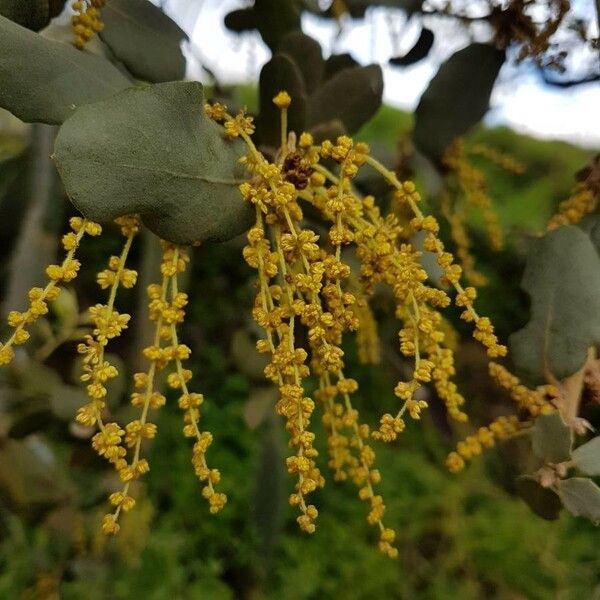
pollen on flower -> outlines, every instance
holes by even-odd
[[[477,432],[468,436],[463,440],[458,442],[455,451],[450,452],[446,460],[446,466],[451,473],[457,473],[464,469],[468,461],[480,455],[484,449],[493,447],[497,441],[502,441],[511,438],[520,431],[522,427],[517,416],[500,416],[488,426],[479,428]]]
[[[272,100],[277,107],[281,109],[287,109],[290,105],[292,100],[289,94],[285,91],[280,91]]]
[[[60,265],[52,264],[47,267],[46,272],[49,282],[44,288],[34,287],[28,292],[29,306],[24,312],[10,311],[7,320],[9,326],[15,330],[5,343],[0,343],[0,366],[10,363],[14,357],[13,346],[24,344],[30,336],[26,328],[48,313],[48,302],[52,302],[58,298],[60,291],[59,284],[69,282],[77,277],[80,267],[80,262],[73,257],[84,235],[98,235],[101,230],[101,226],[76,216],[69,220],[73,231],[63,236],[63,246],[66,251],[66,256]]]
[[[549,221],[547,227],[547,231],[551,231],[563,225],[570,224],[577,224],[585,216],[595,211],[598,205],[599,191],[585,182],[576,185],[569,198],[563,201],[559,204],[558,211]]]
[[[94,34],[103,30],[104,25],[101,19],[101,9],[106,4],[106,0],[78,0],[70,4],[75,13],[71,20],[72,24],[72,30],[74,35],[73,44],[76,48],[82,50],[87,42],[92,38]]]

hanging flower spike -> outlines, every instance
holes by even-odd
[[[148,287],[150,320],[155,323],[154,343],[143,351],[150,364],[148,372],[134,374],[134,385],[138,391],[132,394],[131,405],[141,409],[140,417],[126,425],[122,433],[126,445],[134,451],[129,463],[125,460],[119,472],[124,485],[122,490],[111,494],[110,501],[115,508],[115,512],[105,515],[103,522],[104,533],[114,534],[119,531],[118,521],[121,511],[126,512],[135,506],[135,500],[130,494],[131,483],[150,470],[147,460],[140,457],[142,440],[155,438],[157,426],[147,420],[151,409],[157,409],[165,405],[165,397],[155,389],[157,373],[173,362],[176,369],[166,378],[170,387],[181,391],[179,405],[184,411],[184,436],[196,438],[192,459],[195,472],[201,481],[206,482],[201,494],[209,501],[211,513],[219,512],[228,500],[225,494],[216,492],[213,486],[220,482],[220,471],[208,467],[205,454],[212,441],[210,432],[201,432],[198,427],[200,415],[199,408],[203,401],[203,395],[189,392],[187,384],[192,376],[192,371],[183,368],[183,361],[188,359],[191,353],[190,348],[179,342],[176,326],[184,321],[187,294],[178,291],[177,274],[185,271],[190,256],[182,249],[170,243],[162,241],[163,253],[161,268],[163,279],[161,285],[153,284]],[[170,346],[162,343],[170,341]]]
[[[506,368],[499,364],[494,362],[490,362],[489,367],[489,374],[499,386],[509,391],[511,397],[515,402],[519,410],[525,411],[530,415],[534,417],[544,414],[548,414],[554,411],[555,407],[552,403],[558,392],[556,388],[552,385],[545,385],[533,390],[522,384],[518,378],[509,372]]]
[[[563,201],[559,204],[558,213],[551,218],[547,226],[546,231],[551,231],[563,225],[579,223],[583,217],[595,211],[598,205],[598,191],[583,183],[579,183],[574,188],[569,198]]]
[[[184,412],[184,436],[196,440],[193,448],[192,463],[195,472],[200,481],[205,482],[202,492],[203,497],[208,500],[211,514],[218,513],[225,505],[228,499],[225,494],[216,492],[214,488],[221,480],[220,471],[208,467],[206,459],[206,453],[213,440],[212,433],[205,431],[201,432],[198,426],[200,418],[200,407],[204,400],[204,395],[190,392],[186,383],[194,376],[191,370],[183,368],[182,361],[185,357],[185,353],[178,351],[174,352],[175,371],[168,375],[168,383],[170,387],[182,391],[178,401],[179,406]],[[189,300],[186,294],[178,290],[177,270],[172,276],[171,285],[170,306],[167,314],[163,313],[163,317],[170,330],[172,348],[178,349],[183,348],[178,339],[177,325],[183,323],[185,315],[184,308]],[[174,258],[182,257],[186,262],[187,254],[180,248],[175,248]]]
[[[447,191],[443,191],[440,196],[440,212],[450,226],[450,236],[454,244],[456,255],[463,269],[465,280],[471,285],[475,287],[483,286],[487,284],[487,278],[478,271],[475,266],[475,259],[471,252],[471,240],[467,232],[464,221],[465,217],[462,211],[458,211],[453,207],[449,193]]]
[[[143,439],[151,439],[155,437],[157,429],[155,424],[148,421],[150,409],[157,409],[165,405],[165,397],[156,388],[156,374],[177,356],[187,358],[190,349],[183,345],[163,347],[162,341],[171,339],[171,329],[166,323],[172,316],[171,306],[167,301],[168,292],[172,277],[185,269],[186,259],[179,256],[173,245],[162,241],[163,253],[161,268],[162,285],[152,284],[148,286],[149,306],[149,318],[155,325],[155,330],[153,344],[144,349],[143,353],[150,364],[146,373],[135,373],[134,384],[138,391],[131,394],[131,404],[141,410],[140,417],[119,430],[119,434],[128,448],[132,449],[133,455],[129,461],[126,459],[127,450],[117,467],[120,477],[124,484],[123,489],[112,494],[109,499],[115,509],[114,513],[105,514],[102,525],[103,531],[108,534],[116,534],[119,530],[118,520],[121,512],[130,510],[135,504],[133,497],[129,494],[131,483],[149,471],[149,465],[146,459],[141,457],[141,447]]]
[[[89,309],[90,317],[94,327],[91,335],[86,336],[85,341],[78,346],[78,352],[83,355],[83,373],[80,379],[87,384],[86,389],[91,401],[79,409],[76,420],[85,426],[92,427],[98,426],[99,431],[92,437],[92,445],[98,454],[108,460],[118,472],[126,467],[126,449],[123,445],[123,439],[126,432],[115,422],[104,423],[103,414],[106,404],[104,399],[107,393],[106,382],[119,374],[116,368],[104,359],[105,349],[109,341],[119,336],[128,325],[131,315],[118,313],[114,308],[119,287],[132,288],[137,280],[137,273],[125,267],[128,256],[135,236],[140,231],[139,219],[135,216],[118,218],[114,221],[120,226],[121,233],[126,239],[120,256],[112,256],[109,260],[109,268],[99,273],[96,280],[102,289],[110,289],[107,305],[97,304]],[[111,529],[110,523],[103,523],[103,530]],[[119,526],[112,527],[115,533]]]
[[[504,236],[491,200],[487,191],[487,184],[484,173],[471,164],[467,157],[464,140],[458,138],[448,149],[443,158],[443,163],[455,177],[457,185],[462,194],[467,205],[477,208],[481,211],[486,228],[489,243],[491,248],[496,251],[501,250],[504,245]],[[492,153],[492,157],[501,160],[499,155]],[[465,219],[464,210],[463,213],[460,218]]]
[[[457,473],[464,469],[467,461],[479,456],[482,452],[483,448],[490,448],[494,446],[496,440],[501,441],[509,439],[517,435],[524,427],[519,421],[518,417],[513,415],[508,417],[504,416],[499,417],[488,426],[479,428],[478,432],[474,435],[467,436],[465,439],[457,444],[456,451],[451,452],[446,459],[446,466],[451,473]]]
[[[15,329],[5,344],[0,344],[0,366],[10,363],[14,357],[13,346],[21,345],[27,342],[29,335],[27,328],[48,312],[48,303],[57,299],[60,293],[60,282],[68,283],[75,279],[81,266],[79,261],[74,258],[75,254],[84,235],[97,236],[101,234],[102,230],[101,226],[96,223],[77,217],[70,218],[71,232],[64,235],[62,241],[63,246],[67,253],[65,258],[60,265],[51,264],[47,267],[46,273],[50,281],[44,288],[34,287],[28,293],[30,303],[28,308],[25,312],[11,311],[8,316],[8,325]]]
[[[504,170],[515,175],[522,175],[525,171],[525,166],[511,155],[500,152],[494,148],[481,143],[477,143],[467,148],[467,152],[472,155],[480,156]]]
[[[467,416],[458,408],[465,402],[450,379],[454,373],[452,350],[442,347],[445,336],[442,318],[437,309],[446,307],[450,301],[445,292],[426,286],[427,275],[419,263],[419,254],[407,243],[398,243],[399,236],[404,233],[394,214],[382,219],[372,197],[361,198],[351,191],[347,208],[342,214],[342,218],[349,226],[357,246],[357,255],[361,263],[361,279],[366,293],[371,293],[378,282],[385,282],[392,288],[398,302],[396,314],[405,324],[400,333],[401,350],[406,356],[415,358],[414,376],[412,381],[399,383],[395,391],[403,403],[397,415],[385,414],[382,418],[379,431],[373,434],[378,440],[392,441],[405,429],[404,414],[406,410],[413,419],[418,419],[426,403],[413,397],[423,382],[433,379],[439,394],[446,404],[451,417],[463,422]],[[327,189],[315,189],[315,195],[311,197],[305,196],[330,219],[334,219],[326,201]],[[319,164],[314,168],[325,177],[315,187],[320,188],[326,179],[337,185],[340,179]],[[425,217],[421,227],[437,233],[438,229],[437,222],[431,217]],[[320,149],[325,158],[330,156],[334,147],[330,142],[324,142]],[[368,147],[363,145],[359,147],[359,165],[367,161]],[[421,348],[426,351],[426,359],[421,358]],[[336,148],[335,155],[341,152]]]
[[[500,441],[508,439],[517,435],[528,427],[527,423],[520,422],[517,416],[501,416],[488,426],[479,428],[477,434],[469,436],[457,444],[456,451],[450,453],[447,458],[446,464],[451,473],[457,473],[463,469],[467,461],[481,454],[483,448],[489,448],[494,446],[496,440]],[[489,374],[499,386],[507,390],[520,411],[524,411],[533,417],[554,412],[556,408],[553,403],[558,393],[553,385],[540,386],[535,390],[530,389],[521,383],[519,379],[498,363],[489,362]]]
[[[380,496],[374,494],[371,483],[379,481],[379,473],[373,469],[374,452],[362,441],[370,436],[368,426],[360,426],[348,394],[358,388],[355,380],[346,380],[343,374],[343,352],[340,347],[343,331],[357,329],[358,321],[351,308],[355,301],[354,295],[342,291],[340,282],[349,276],[350,269],[340,261],[341,244],[353,241],[350,232],[338,218],[330,233],[330,240],[336,248],[335,256],[322,251],[317,244],[319,237],[312,231],[301,227],[302,212],[297,201],[297,187],[290,181],[300,182],[299,189],[305,189],[312,165],[318,160],[318,151],[311,149],[312,137],[303,133],[298,143],[304,148],[303,156],[295,155],[293,166],[294,176],[286,180],[290,173],[284,166],[291,163],[285,156],[280,157],[283,168],[267,162],[242,130],[239,134],[248,144],[251,153],[243,160],[258,179],[252,184],[242,184],[240,190],[244,199],[256,206],[256,226],[250,231],[244,255],[250,266],[258,269],[260,290],[254,308],[255,321],[266,330],[267,337],[257,345],[259,350],[272,352],[272,361],[265,374],[279,386],[281,395],[277,411],[288,419],[286,427],[291,433],[291,446],[297,448],[297,456],[288,458],[288,470],[298,475],[297,491],[289,497],[292,505],[299,506],[303,514],[297,519],[302,529],[311,533],[315,530],[316,507],[306,504],[304,496],[325,483],[313,461],[317,454],[312,445],[315,436],[306,430],[315,403],[303,397],[302,378],[310,373],[304,362],[309,352],[294,347],[294,328],[297,315],[307,330],[313,369],[320,377],[322,388],[317,395],[325,399],[326,415],[330,430],[330,462],[338,479],[345,478],[344,466],[351,464],[353,480],[361,487],[361,498],[371,502],[370,523],[379,525],[381,533],[380,549],[391,556],[397,556],[397,550],[391,545],[394,535],[381,521],[385,507]],[[344,165],[345,176],[353,177],[358,170],[352,160],[346,160],[352,143],[347,137],[344,145],[333,153]],[[344,206],[344,187],[330,191],[330,207],[333,211]],[[265,232],[265,225],[272,227],[275,246],[273,253]],[[349,445],[356,448],[358,456],[351,459],[341,448]],[[338,430],[340,424],[352,431],[350,442]],[[344,396],[344,405],[334,403],[333,399],[338,392]],[[279,274],[282,285],[270,285],[270,279]],[[296,176],[301,167],[304,177]],[[229,117],[228,123],[236,122]]]
[[[376,365],[380,364],[381,360],[380,338],[378,328],[378,324],[370,304],[369,295],[365,289],[365,285],[364,281],[359,281],[351,275],[349,282],[349,290],[357,297],[352,310],[357,320],[358,326],[356,333],[356,343],[359,363],[366,365]]]

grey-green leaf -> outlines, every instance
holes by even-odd
[[[260,111],[257,121],[257,133],[260,143],[278,147],[280,142],[280,109],[275,106],[272,101],[279,91],[284,90],[288,92],[292,101],[288,109],[288,130],[299,134],[304,130],[306,121],[306,94],[301,72],[293,60],[288,55],[277,53],[262,68],[259,80],[259,93]]]
[[[253,7],[240,9],[232,11],[225,15],[224,22],[227,29],[239,33],[249,31],[256,29],[256,18]]]
[[[530,476],[522,476],[517,479],[516,484],[516,490],[519,495],[527,504],[532,511],[539,516],[547,520],[556,520],[559,516],[562,505],[559,496],[553,491],[540,485],[540,483]]]
[[[60,124],[71,115],[78,106],[108,97],[130,86],[131,82],[115,67],[103,58],[77,50],[69,45],[49,40],[20,26],[0,15],[0,107],[5,108],[24,121]]]
[[[452,55],[439,69],[421,98],[415,113],[414,141],[419,150],[435,161],[439,161],[446,149],[456,137],[462,136],[484,116],[488,109],[490,96],[499,71],[505,60],[505,52],[487,44],[474,43]]]
[[[576,225],[589,235],[590,239],[597,250],[600,251],[600,217],[597,215],[587,215]]]
[[[0,0],[0,15],[1,15],[31,30],[38,31],[48,25],[50,19],[58,15],[62,10],[66,0]]]
[[[333,140],[340,136],[345,135],[347,132],[342,122],[338,118],[328,122],[324,122],[312,127],[309,131],[313,136],[315,143],[320,144],[324,139]]]
[[[8,430],[8,437],[15,439],[22,439],[30,435],[39,431],[47,430],[52,413],[46,406],[35,408],[28,410],[16,417]]]
[[[558,482],[557,486],[559,495],[565,508],[574,515],[583,517],[589,519],[596,525],[600,523],[600,489],[590,478],[569,478]]]
[[[285,36],[281,41],[278,48],[278,52],[285,54],[293,60],[300,70],[307,93],[310,94],[316,89],[321,82],[324,73],[325,63],[322,56],[321,46],[317,41],[300,31],[292,31]]]
[[[383,89],[383,78],[381,68],[377,65],[371,65],[364,67],[355,67],[341,70],[324,83],[311,97],[308,104],[308,123],[310,127],[337,120],[342,122],[349,133],[354,133],[372,117],[381,106]]]
[[[389,61],[390,64],[397,66],[409,66],[426,58],[433,46],[435,37],[433,32],[429,29],[423,26],[419,37],[414,46],[404,55],[396,57],[392,57]]]
[[[157,7],[147,0],[111,0],[102,11],[102,16],[105,26],[100,36],[113,52],[116,58],[122,62],[133,75],[140,79],[152,82],[162,82],[182,79],[185,75],[186,61],[181,50],[181,43],[188,38],[184,31],[171,19]]]
[[[522,286],[531,298],[531,316],[528,324],[509,338],[512,359],[520,375],[531,385],[546,383],[548,373],[561,380],[578,371],[586,360],[588,348],[600,342],[600,258],[588,236],[575,226],[563,226],[541,238],[533,240],[530,244]]]
[[[243,232],[251,223],[252,211],[241,199],[237,185],[244,180],[245,172],[239,161],[245,150],[243,142],[226,140],[222,128],[205,116],[202,85],[196,82],[173,82],[126,90],[114,97],[79,109],[60,129],[56,140],[54,157],[67,192],[75,206],[87,217],[103,223],[123,214],[139,213],[150,229],[163,239],[182,244],[209,241],[223,241]]]
[[[550,414],[537,417],[531,432],[532,447],[535,454],[546,462],[556,464],[570,460],[571,455],[572,441],[572,434],[571,429],[564,423],[558,411]]]
[[[340,54],[333,54],[329,56],[325,62],[324,73],[325,79],[328,79],[340,71],[344,69],[360,66],[358,62],[348,53],[344,53]]]
[[[38,509],[61,502],[65,502],[74,491],[51,448],[42,438],[32,436],[21,441],[13,440],[5,440],[0,447],[0,487],[3,493],[3,498],[12,510],[19,511],[31,516],[34,509]]]
[[[50,407],[54,416],[61,420],[68,421],[73,420],[77,414],[79,408],[90,402],[86,392],[81,386],[74,386],[62,384],[53,389],[50,399]]]
[[[18,135],[0,134],[0,206],[6,194],[17,177],[22,173],[26,165],[26,154],[27,140],[25,136]]]
[[[572,458],[577,468],[587,475],[594,476],[600,476],[600,435],[575,449],[572,454]]]
[[[300,18],[300,12],[295,0],[255,0],[254,7],[254,12],[257,27],[264,41],[272,51],[275,51],[281,40],[288,32],[300,29],[301,25]]]
[[[249,7],[232,11],[225,16],[224,23],[227,28],[238,33],[249,31],[257,29],[266,45],[274,52],[283,38],[289,31],[300,30],[301,25],[300,18],[301,14],[296,0],[255,0],[254,5]]]

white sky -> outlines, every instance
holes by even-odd
[[[469,43],[466,34],[447,20],[428,21],[437,36],[429,58],[409,68],[387,66],[387,59],[394,54],[402,54],[409,49],[419,32],[418,25],[406,26],[401,12],[384,9],[371,9],[364,21],[349,20],[339,36],[335,25],[306,14],[303,20],[303,30],[321,43],[325,56],[333,52],[349,52],[361,63],[377,62],[383,66],[385,80],[384,97],[386,103],[407,110],[415,108],[422,93],[441,62],[453,52]],[[563,89],[545,86],[533,68],[525,64],[518,67],[507,62],[502,70],[491,100],[491,109],[485,119],[488,124],[503,124],[538,137],[561,139],[589,147],[600,148],[600,86],[598,82]],[[192,39],[191,53],[209,67],[225,83],[256,81],[261,67],[270,57],[270,52],[257,33],[234,34],[226,30],[222,18],[230,11],[248,4],[242,0],[163,0],[164,9],[185,29]],[[578,0],[584,14],[594,15],[593,0]],[[191,78],[203,78],[197,62],[191,60],[189,72]],[[390,30],[402,31],[400,48]],[[484,29],[475,32],[475,38],[485,39]]]

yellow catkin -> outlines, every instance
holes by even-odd
[[[433,381],[440,396],[446,403],[450,416],[462,421],[467,417],[459,408],[464,402],[451,378],[454,373],[452,350],[444,346],[446,325],[437,309],[447,306],[449,299],[445,293],[424,285],[427,276],[418,261],[420,254],[407,243],[399,243],[403,232],[393,214],[383,219],[371,197],[366,197],[361,201],[353,194],[342,217],[349,222],[357,247],[357,254],[361,262],[361,278],[367,290],[372,290],[377,283],[386,282],[393,290],[398,302],[397,315],[399,319],[407,322],[400,332],[400,348],[405,357],[415,359],[414,377],[411,381],[401,382],[396,388],[396,394],[403,403],[396,415],[386,414],[382,417],[379,432],[374,433],[375,437],[384,441],[392,441],[405,429],[404,414],[408,414],[414,419],[419,419],[421,411],[427,406],[424,401],[415,396],[422,383]],[[431,217],[413,220],[412,226],[437,233],[438,227],[436,221]],[[327,208],[318,193],[310,200],[325,212]],[[318,169],[329,179],[335,182],[339,180],[325,169],[317,165]]]
[[[525,172],[525,168],[523,164],[513,157],[484,144],[478,143],[467,148],[467,152],[470,154],[482,157],[501,168],[516,175],[520,175]]]
[[[498,418],[487,427],[481,427],[475,435],[470,435],[457,444],[456,451],[451,452],[447,457],[446,464],[451,473],[457,473],[463,469],[467,461],[481,454],[483,448],[488,448],[493,446],[496,440],[500,441],[511,437],[520,431],[523,427],[517,416],[503,417]],[[501,387],[507,390],[516,404],[518,409],[533,417],[552,412],[556,409],[552,402],[557,394],[556,388],[551,385],[538,386],[534,391],[522,384],[519,379],[498,363],[490,362],[489,367],[490,377]]]
[[[92,446],[96,452],[110,462],[120,474],[128,466],[125,457],[127,452],[124,444],[126,432],[115,422],[106,422],[104,414],[106,406],[107,382],[118,376],[118,370],[105,359],[105,349],[109,342],[120,335],[127,327],[131,317],[115,310],[115,302],[119,287],[132,288],[137,280],[137,272],[126,268],[126,263],[134,238],[140,230],[139,219],[135,216],[116,219],[125,240],[121,255],[109,258],[109,268],[99,273],[96,280],[102,289],[110,289],[107,304],[96,304],[89,309],[90,319],[93,325],[92,331],[77,348],[83,359],[83,363],[81,379],[86,385],[89,402],[78,410],[76,420],[84,426],[97,428],[98,432],[92,437]],[[105,519],[103,523],[103,531],[116,533],[119,526],[115,523],[110,523]]]
[[[215,491],[215,487],[221,480],[219,469],[209,468],[206,458],[206,453],[213,440],[211,432],[199,430],[200,408],[204,401],[203,394],[188,391],[188,382],[193,375],[191,370],[183,368],[183,357],[179,352],[174,355],[175,371],[169,375],[168,382],[170,387],[180,392],[178,403],[184,414],[184,425],[183,430],[184,436],[195,440],[192,455],[192,463],[196,475],[203,484],[202,495],[208,502],[211,514],[217,513],[224,507],[227,501],[227,496],[220,492]],[[171,282],[171,304],[166,315],[163,311],[163,317],[170,328],[171,336],[171,343],[173,348],[182,348],[178,338],[177,325],[183,323],[185,315],[184,308],[188,301],[187,294],[179,291],[177,273],[174,273]],[[182,249],[178,249],[179,254],[184,254]]]
[[[257,151],[238,118],[226,117],[226,134],[231,135],[227,127],[235,129],[248,145],[250,151],[243,161],[255,176],[252,182],[240,185],[241,196],[255,207],[256,223],[249,233],[244,256],[249,265],[258,270],[259,288],[253,313],[256,321],[265,330],[266,338],[257,343],[258,350],[271,353],[271,362],[265,370],[265,375],[279,387],[280,395],[277,410],[286,420],[294,455],[287,459],[288,471],[298,478],[289,503],[300,508],[299,525],[303,530],[313,533],[318,512],[315,506],[307,503],[306,496],[325,483],[315,462],[314,434],[308,430],[315,402],[304,395],[303,381],[313,369],[320,379],[322,387],[316,395],[325,406],[325,420],[330,432],[330,463],[337,479],[345,478],[347,462],[352,466],[351,476],[361,490],[360,497],[370,502],[369,522],[380,528],[380,549],[392,557],[396,555],[391,531],[383,526],[382,518],[385,508],[382,498],[374,493],[372,484],[378,481],[378,472],[373,469],[374,453],[365,441],[369,434],[369,428],[358,423],[358,414],[351,404],[350,396],[358,387],[355,381],[345,378],[341,342],[344,331],[355,331],[359,323],[352,309],[356,299],[353,294],[343,291],[342,284],[349,276],[351,269],[341,261],[341,246],[352,242],[352,233],[342,222],[341,213],[345,204],[343,186],[330,190],[328,202],[331,210],[340,214],[329,231],[329,240],[336,252],[329,253],[318,246],[319,236],[302,226],[302,211],[298,203],[298,188],[303,189],[309,181],[300,178],[319,157],[308,134],[303,134],[298,142],[304,154],[284,157],[278,164],[271,164]],[[342,174],[350,179],[358,172],[354,161],[348,157],[352,141],[345,137],[331,156],[342,163]],[[307,331],[309,350],[297,347],[296,329],[301,325]],[[286,167],[293,164],[293,183],[288,179],[292,174]],[[349,446],[354,446],[356,455],[350,458]],[[344,403],[334,402],[339,393]],[[310,351],[311,367],[306,363]]]
[[[463,139],[457,139],[448,149],[443,158],[443,162],[455,179],[458,187],[467,205],[479,209],[483,217],[490,246],[493,250],[501,250],[504,245],[504,236],[497,216],[487,190],[487,182],[483,173],[468,161]]]
[[[118,520],[121,513],[130,510],[135,504],[135,500],[130,493],[131,484],[149,471],[149,463],[141,455],[143,441],[153,439],[157,432],[157,426],[150,421],[150,410],[155,410],[164,406],[166,399],[157,389],[157,374],[170,363],[178,359],[183,361],[189,357],[190,349],[182,344],[168,344],[172,339],[171,323],[176,323],[180,315],[177,307],[168,301],[169,290],[176,273],[184,271],[189,257],[180,254],[175,246],[166,242],[162,242],[163,252],[161,266],[162,284],[150,284],[147,290],[149,301],[149,318],[154,324],[154,336],[153,343],[142,351],[149,364],[147,372],[134,374],[134,384],[136,391],[131,396],[131,404],[140,410],[140,416],[127,424],[119,433],[125,446],[131,450],[125,452],[117,468],[123,487],[121,491],[114,492],[109,499],[115,510],[105,515],[102,524],[103,531],[108,534],[116,534],[119,530]]]
[[[363,364],[370,364],[374,365],[379,364],[381,360],[380,347],[380,341],[378,331],[378,325],[371,309],[369,301],[367,297],[362,296],[357,301],[354,306],[353,310],[358,320],[358,329],[356,335],[357,348],[359,361]]]
[[[598,191],[585,183],[579,183],[573,190],[569,198],[563,201],[559,204],[558,211],[549,221],[547,227],[547,231],[551,231],[563,225],[576,224],[585,216],[595,211],[598,205]]]
[[[76,348],[83,358],[83,372],[81,379],[85,384],[90,401],[78,410],[76,420],[84,426],[93,427],[98,426],[100,431],[92,442],[96,450],[116,466],[120,464],[125,450],[120,448],[121,429],[115,424],[107,424],[108,430],[102,420],[102,413],[105,409],[106,385],[109,380],[118,376],[118,370],[104,359],[105,348],[110,340],[119,336],[123,330],[127,328],[131,315],[118,313],[114,307],[119,286],[130,288],[135,285],[138,273],[125,267],[134,237],[139,231],[139,222],[136,216],[116,219],[126,240],[120,255],[109,258],[109,268],[98,274],[97,281],[102,289],[110,288],[107,304],[96,304],[89,309],[89,316],[94,328]]]
[[[332,385],[325,372],[319,376],[319,388],[315,393],[315,398],[323,405],[323,414],[322,421],[328,436],[328,448],[329,460],[328,465],[333,472],[335,481],[345,481],[348,477],[348,470],[357,467],[358,461],[352,453],[351,442],[346,430],[345,407],[337,400],[339,393],[337,386]]]
[[[478,271],[475,266],[475,259],[470,250],[471,246],[471,241],[468,235],[465,223],[465,216],[464,211],[457,210],[452,205],[450,195],[447,191],[443,191],[440,197],[440,212],[450,226],[450,235],[455,247],[455,252],[463,269],[465,280],[472,286],[479,287],[487,284],[487,278]]]
[[[490,362],[489,367],[489,371],[490,375],[498,385],[508,391],[520,410],[525,411],[534,417],[543,414],[547,414],[555,410],[552,402],[558,393],[555,387],[551,385],[545,385],[533,390],[522,384],[518,378],[512,374],[504,367],[498,363]]]
[[[468,461],[480,455],[485,448],[490,448],[494,446],[496,441],[502,441],[514,436],[520,431],[521,427],[518,417],[514,416],[503,416],[499,417],[486,427],[480,427],[476,434],[470,435],[458,443],[455,451],[451,452],[446,459],[446,466],[451,473],[458,473],[463,469]]]
[[[34,287],[29,292],[29,306],[24,312],[10,311],[7,319],[8,325],[15,330],[4,344],[0,343],[0,366],[10,363],[14,357],[14,351],[13,346],[21,345],[27,342],[29,335],[27,328],[37,321],[40,317],[48,313],[48,303],[57,299],[60,292],[60,284],[70,282],[76,278],[81,265],[74,256],[84,235],[97,236],[101,234],[102,228],[96,223],[78,217],[74,217],[69,220],[72,231],[64,235],[62,242],[67,254],[60,265],[54,264],[47,266],[46,273],[50,280],[44,288]]]
[[[455,304],[463,309],[461,318],[474,323],[474,337],[484,345],[491,358],[506,355],[506,347],[499,343],[490,320],[474,310],[475,288],[461,286],[462,270],[438,237],[439,225],[433,216],[424,216],[418,206],[420,198],[412,182],[399,182],[395,175],[371,157],[367,145],[355,143],[346,136],[314,146],[312,137],[304,132],[299,137],[295,161],[308,166],[307,184],[300,188],[287,184],[281,167],[266,162],[243,131],[239,120],[224,115],[219,107],[207,111],[228,122],[248,144],[250,151],[244,161],[256,178],[240,187],[243,198],[255,206],[258,221],[249,234],[245,256],[250,265],[259,270],[260,290],[255,307],[255,318],[267,331],[267,338],[258,344],[260,350],[273,352],[278,368],[267,367],[266,374],[277,383],[280,374],[277,369],[289,363],[290,355],[280,357],[276,345],[287,335],[297,316],[307,329],[312,368],[321,381],[316,396],[324,408],[324,423],[328,431],[330,464],[337,480],[349,477],[370,483],[361,488],[360,497],[371,502],[370,522],[379,522],[383,512],[381,499],[373,493],[371,483],[378,480],[378,471],[371,476],[372,449],[365,443],[368,427],[360,425],[350,399],[354,383],[343,376],[343,353],[339,347],[341,334],[358,326],[348,322],[342,305],[355,306],[356,298],[345,297],[340,284],[346,278],[340,252],[343,245],[354,245],[361,264],[361,284],[368,295],[380,281],[391,286],[397,301],[396,315],[403,325],[400,331],[400,351],[414,364],[412,379],[398,383],[395,392],[401,403],[398,413],[384,415],[373,438],[392,442],[405,427],[405,415],[417,420],[427,404],[419,395],[420,386],[431,382],[446,405],[450,416],[460,421],[467,420],[462,408],[464,399],[453,382],[454,362],[452,350],[444,344],[446,331],[440,311],[449,305],[450,299],[446,292],[427,285],[427,275],[420,263],[420,253],[413,248],[395,215],[382,216],[371,197],[360,198],[353,189],[351,181],[365,163],[380,173],[395,189],[396,201],[411,211],[410,232],[425,231],[425,249],[435,253],[444,272],[443,280],[456,289]],[[302,214],[297,197],[310,201],[330,221],[329,244],[335,251],[332,256],[318,245],[319,237],[299,225]],[[336,176],[320,163],[321,159],[336,161],[340,167]],[[382,534],[381,550],[395,556],[395,550],[385,542],[388,533]],[[303,494],[292,495],[292,502],[303,507]],[[266,233],[267,226],[272,226],[274,247]],[[297,432],[296,425],[288,423],[288,429]],[[277,276],[281,281],[274,285],[270,280]]]

